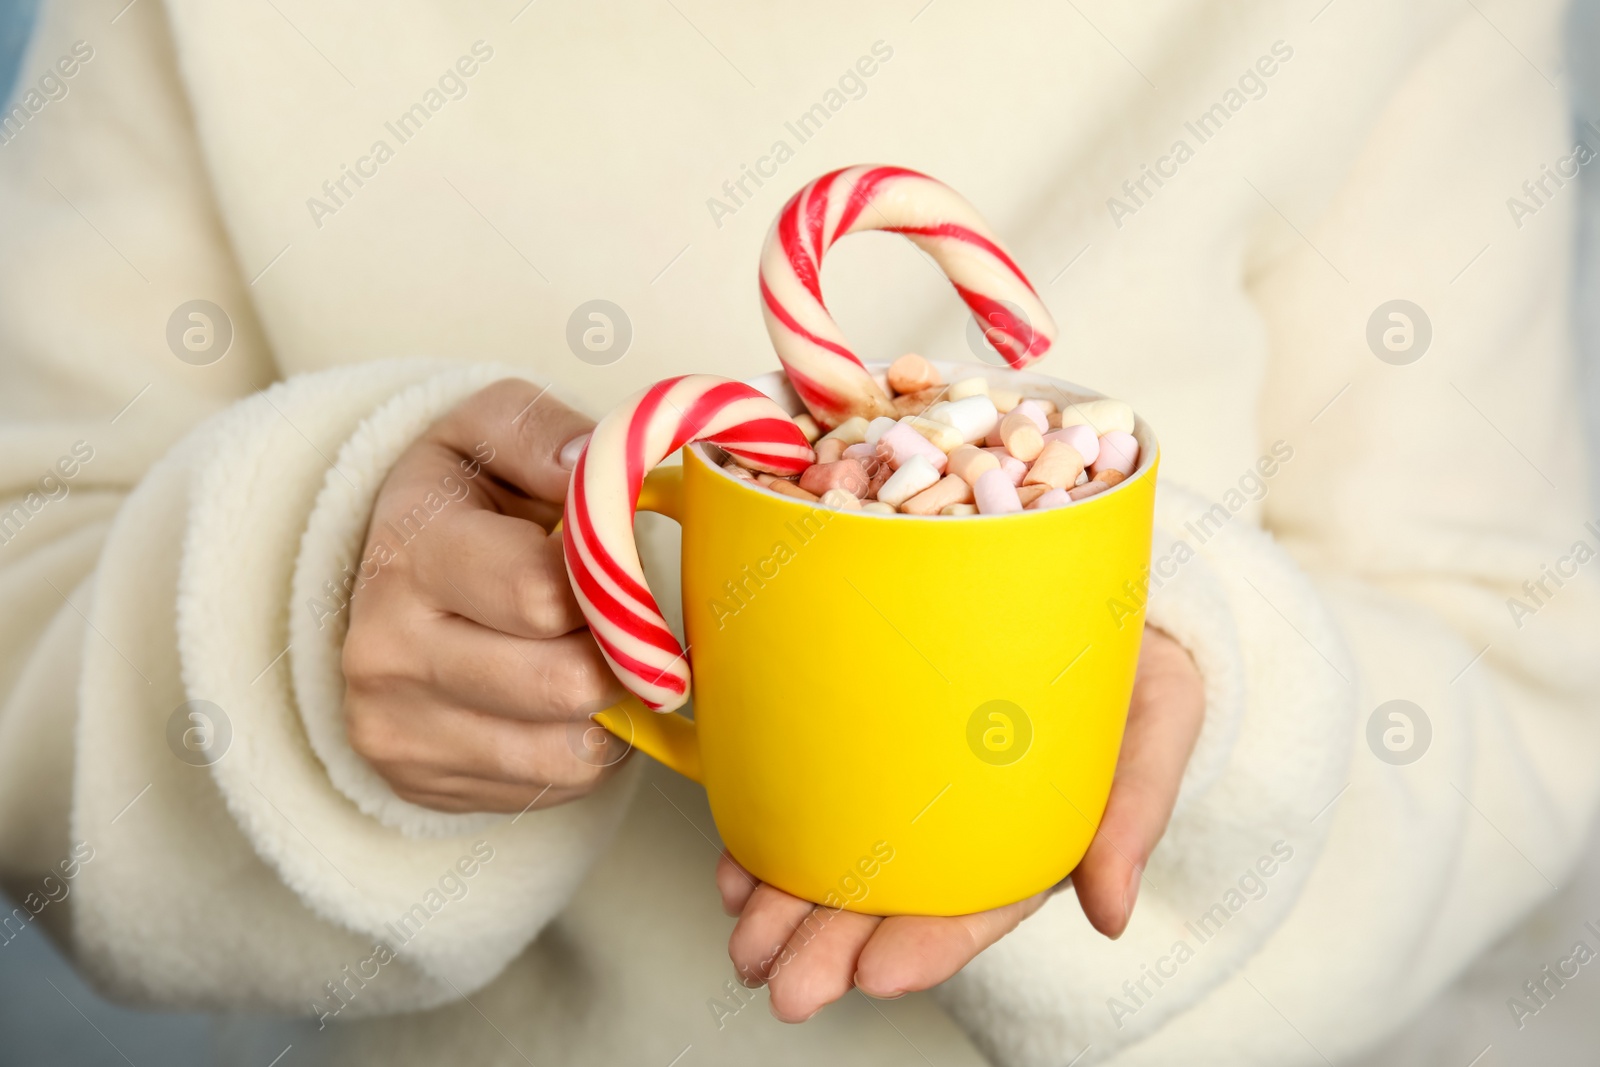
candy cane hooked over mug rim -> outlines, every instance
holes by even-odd
[[[1047,353],[1057,334],[1056,324],[1026,277],[968,201],[939,181],[907,168],[869,165],[842,169],[821,176],[802,188],[783,208],[767,238],[759,265],[763,313],[770,337],[792,385],[814,418],[829,429],[852,415],[871,417],[894,414],[888,397],[847,344],[821,298],[820,273],[823,254],[843,236],[865,230],[881,230],[905,236],[934,258],[971,310],[985,336],[1013,369],[1021,369]]]
[[[579,604],[605,658],[624,685],[652,709],[671,712],[688,700],[690,673],[684,652],[668,627],[646,583],[632,526],[645,474],[688,442],[707,441],[718,445],[747,467],[785,476],[803,471],[816,458],[800,428],[775,401],[749,385],[710,375],[688,375],[663,380],[642,391],[601,419],[575,465],[564,510],[563,539],[565,563]]]

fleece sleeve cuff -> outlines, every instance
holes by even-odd
[[[96,844],[76,886],[74,921],[80,956],[100,985],[123,997],[166,1005],[380,1013],[439,1004],[489,982],[562,909],[621,819],[636,777],[625,773],[582,801],[511,817],[449,817],[405,805],[362,766],[343,741],[336,637],[304,605],[322,570],[336,576],[359,549],[372,495],[398,452],[437,414],[479,386],[514,371],[418,361],[354,365],[288,380],[234,405],[197,429],[136,488],[108,536],[88,616],[73,812],[73,836]],[[205,734],[212,751],[186,760],[190,724]]]

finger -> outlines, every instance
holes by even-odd
[[[879,917],[816,906],[791,936],[787,947],[793,958],[769,979],[769,1007],[775,1017],[784,1022],[797,1023],[808,1019],[824,1006],[841,998],[852,988],[859,955],[883,920]]]
[[[440,616],[420,627],[416,638],[397,651],[397,656],[414,656],[413,669],[427,672],[421,681],[440,703],[531,722],[560,723],[579,721],[620,702],[627,695],[587,630],[545,640],[531,640],[504,634],[453,616]],[[408,664],[396,663],[403,672]]]
[[[564,501],[571,471],[561,465],[561,449],[574,438],[593,429],[593,420],[571,409],[548,393],[544,387],[519,379],[505,379],[480,390],[429,430],[429,437],[444,444],[462,458],[479,464],[492,478],[536,500],[557,503]]]
[[[717,864],[715,879],[725,913],[733,917],[741,914],[759,882],[724,850]]]
[[[1193,664],[1181,646],[1156,630],[1147,630],[1123,744],[1104,816],[1094,839],[1072,877],[1079,902],[1093,926],[1108,937],[1119,937],[1126,927],[1140,887],[1144,866],[1167,826],[1187,762],[1204,719],[1204,699]]]
[[[956,917],[897,916],[884,919],[860,954],[852,980],[866,995],[889,1000],[909,992],[930,988],[950,978],[975,956],[1010,931],[1047,901],[1052,891],[1047,890],[1023,901],[990,911]]]
[[[456,777],[538,789],[550,784],[560,789],[588,790],[616,772],[628,750],[598,748],[587,742],[580,724],[532,724],[457,708],[360,704],[353,707],[346,723],[352,745],[388,780],[401,782],[418,791],[438,791],[443,781]]]
[[[342,648],[342,666],[349,693],[385,705],[399,696],[421,693],[440,705],[466,708],[528,722],[569,723],[580,721],[618,703],[627,695],[587,630],[541,641],[506,635],[453,615],[439,614],[408,616],[398,607],[380,599],[356,600],[361,615],[386,614],[385,627],[353,627]]]
[[[460,777],[451,777],[432,781],[420,788],[397,786],[396,791],[403,799],[423,807],[455,814],[489,812],[519,815],[531,810],[555,807],[586,795],[581,791],[564,789],[549,785],[536,787],[531,785],[520,786]]]
[[[563,558],[561,538],[529,522],[484,509],[464,508],[440,518],[426,544],[420,544],[409,563],[416,587],[431,605],[500,632],[527,638],[550,638],[583,627],[584,618],[573,594]]]
[[[742,982],[752,988],[763,985],[785,962],[786,947],[791,936],[815,906],[764,883],[753,891],[730,938],[729,955]]]

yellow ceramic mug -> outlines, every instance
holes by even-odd
[[[1142,631],[1158,450],[1154,437],[1141,421],[1139,469],[1115,488],[1066,508],[1001,516],[937,518],[838,511],[760,490],[721,471],[704,445],[684,448],[682,467],[662,467],[648,476],[638,505],[682,524],[682,603],[692,666],[693,719],[652,713],[633,700],[596,716],[608,730],[705,786],[717,828],[731,854],[756,877],[801,898],[872,914],[962,914],[1005,905],[1061,881],[1083,856],[1103,813],[1121,740]],[[943,373],[980,374],[1051,397],[1083,399],[1094,393],[1040,375],[948,365]],[[778,374],[751,382],[798,413],[801,406]]]

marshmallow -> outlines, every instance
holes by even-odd
[[[973,490],[965,480],[955,475],[948,475],[935,484],[907,500],[900,506],[903,513],[918,515],[931,515],[939,513],[947,506],[970,503],[973,499]]]
[[[865,495],[870,479],[863,464],[853,459],[814,464],[801,473],[798,484],[800,488],[819,497],[832,489],[841,489],[859,498]]]
[[[1045,441],[1058,440],[1072,446],[1083,457],[1085,464],[1093,464],[1098,455],[1100,446],[1099,441],[1092,428],[1082,424],[1053,430],[1045,435]]]
[[[896,513],[896,509],[891,505],[876,500],[872,500],[861,504],[860,510],[865,513],[882,514],[887,514],[892,515]]]
[[[1047,441],[1029,469],[1024,479],[1023,485],[1042,484],[1049,488],[1064,488],[1075,484],[1077,477],[1084,469],[1083,458],[1073,446],[1062,441]]]
[[[846,490],[839,488],[833,488],[828,490],[821,495],[820,502],[823,506],[843,510],[858,510],[862,508],[862,504],[859,498]]]
[[[757,474],[757,480],[761,484],[779,494],[810,502],[818,501],[818,496],[801,488],[793,482],[767,474]]]
[[[1063,403],[1061,410],[1061,427],[1083,424],[1089,425],[1099,436],[1115,430],[1131,434],[1134,428],[1134,418],[1132,408],[1123,401],[1107,398]]]
[[[1045,510],[1068,505],[1073,502],[1067,490],[1058,488],[1052,488],[1035,499],[1031,504],[1027,505],[1027,510]]]
[[[904,424],[898,424],[882,434],[877,445],[877,456],[887,461],[888,465],[897,470],[915,456],[920,455],[927,459],[937,472],[943,473],[947,465],[947,454],[911,427]]]
[[[987,380],[981,377],[970,377],[955,382],[949,386],[947,398],[953,401],[976,395],[989,393],[989,388]]]
[[[1015,489],[1021,504],[1025,508],[1051,490],[1049,486],[1042,484],[1025,484]]]
[[[1025,401],[1000,421],[999,428],[1000,439],[1007,451],[1020,460],[1029,462],[1036,458],[1043,449],[1042,433],[1031,414],[1023,410],[1029,402]]]
[[[962,503],[949,505],[940,510],[939,515],[944,516],[968,516],[977,514],[979,509],[973,504]]]
[[[1103,482],[1092,480],[1067,491],[1072,501],[1079,501],[1104,491],[1110,487]]]
[[[860,416],[853,416],[840,423],[832,430],[823,436],[821,440],[838,440],[847,445],[858,443],[865,440],[865,434],[868,424],[868,420]]]
[[[986,395],[980,394],[936,405],[928,413],[928,419],[948,424],[959,432],[964,443],[973,443],[985,439],[997,425],[1000,419],[999,413],[991,398]]]
[[[896,417],[924,414],[928,408],[947,398],[946,386],[933,386],[915,393],[900,395],[892,400],[891,405]]]
[[[870,479],[865,499],[875,499],[882,486],[894,474],[894,467],[880,458],[874,460],[868,467]]]
[[[1022,399],[1022,395],[1019,391],[1007,388],[991,386],[988,391],[988,395],[998,411],[1003,414],[1012,411]]]
[[[988,470],[1000,467],[1000,459],[992,453],[972,445],[964,445],[948,455],[948,471],[962,478],[970,485],[974,485],[981,474]]]
[[[986,453],[996,456],[999,463],[999,469],[1004,473],[1014,486],[1020,486],[1027,471],[1027,464],[1015,457],[1003,447],[983,449]]]
[[[936,368],[923,357],[914,353],[908,353],[895,360],[888,369],[886,377],[889,387],[897,394],[908,394],[941,384],[941,377]]]
[[[1042,435],[1049,430],[1048,414],[1037,399],[1029,398],[1023,400],[1013,409],[1013,413],[1023,413],[1031,420]]]
[[[877,499],[892,506],[897,507],[940,481],[940,473],[925,455],[917,454],[912,456],[895,471],[883,484],[877,494]]]
[[[848,446],[840,439],[831,437],[820,440],[816,443],[815,450],[818,463],[831,463],[840,459],[845,451]]]
[[[730,460],[723,465],[722,469],[736,479],[746,481],[755,481],[755,476],[753,472],[733,460]]]
[[[876,444],[883,432],[897,424],[895,419],[883,416],[872,419],[865,434],[864,441],[870,444]]]
[[[1107,468],[1096,475],[1095,479],[1103,482],[1108,486],[1114,486],[1125,480],[1125,476],[1119,471],[1113,468]]]
[[[925,438],[942,452],[948,453],[966,443],[961,432],[951,425],[919,416],[906,416],[900,420],[902,425],[908,426]]]
[[[1016,512],[1023,510],[1021,501],[1014,486],[1002,470],[997,469],[986,472],[980,476],[974,490],[974,498],[980,514],[1000,514]]]
[[[845,447],[840,458],[855,460],[864,464],[869,464],[877,458],[877,451],[875,443],[865,441]],[[819,462],[821,461],[819,451]]]
[[[812,416],[807,413],[803,413],[792,418],[805,436],[808,443],[814,444],[823,432]]]
[[[1129,433],[1114,430],[1102,433],[1099,440],[1100,450],[1095,462],[1090,466],[1091,474],[1097,476],[1104,470],[1115,469],[1125,476],[1132,473],[1138,463],[1139,447],[1137,440]]]

